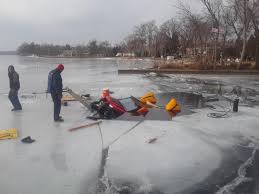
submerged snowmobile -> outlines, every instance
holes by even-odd
[[[126,98],[118,99],[111,96],[111,93],[108,88],[103,90],[100,99],[96,101],[93,101],[88,98],[79,95],[75,93],[70,89],[66,87],[66,91],[74,98],[79,101],[85,106],[92,112],[93,112],[93,116],[87,118],[94,119],[115,119],[119,117],[125,113],[129,113],[133,116],[144,116],[148,113],[151,108],[165,109],[171,116],[174,116],[181,112],[181,108],[175,99],[171,99],[167,105],[163,107],[156,105],[157,100],[153,92],[149,92],[142,97],[138,98],[131,96]]]

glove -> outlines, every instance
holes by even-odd
[[[61,94],[59,94],[58,97],[60,100],[62,99],[63,95]]]

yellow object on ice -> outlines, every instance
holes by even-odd
[[[70,95],[67,95],[63,96],[61,100],[62,102],[71,101],[75,101],[75,98]]]
[[[9,129],[3,130],[0,130],[0,140],[9,139],[16,139],[18,136],[17,129],[13,128]]]
[[[166,105],[165,109],[168,111],[181,112],[181,106],[179,105],[178,104],[176,100],[177,99],[171,99],[169,103]]]
[[[140,100],[142,103],[146,103],[149,102],[153,104],[156,104],[157,102],[157,100],[153,92],[149,92],[147,93],[143,96],[140,98]]]

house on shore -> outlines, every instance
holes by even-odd
[[[61,56],[66,57],[74,57],[78,56],[78,54],[76,50],[64,50],[62,54],[61,55]]]
[[[136,53],[118,53],[117,52],[116,57],[136,57],[135,54]]]

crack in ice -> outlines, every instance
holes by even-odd
[[[218,194],[232,194],[235,188],[239,186],[240,184],[248,182],[251,182],[253,179],[249,177],[247,177],[247,169],[252,166],[254,161],[256,152],[258,151],[258,147],[255,147],[252,153],[251,157],[250,157],[239,167],[238,172],[238,177],[237,177],[231,182],[221,188],[217,193]]]

